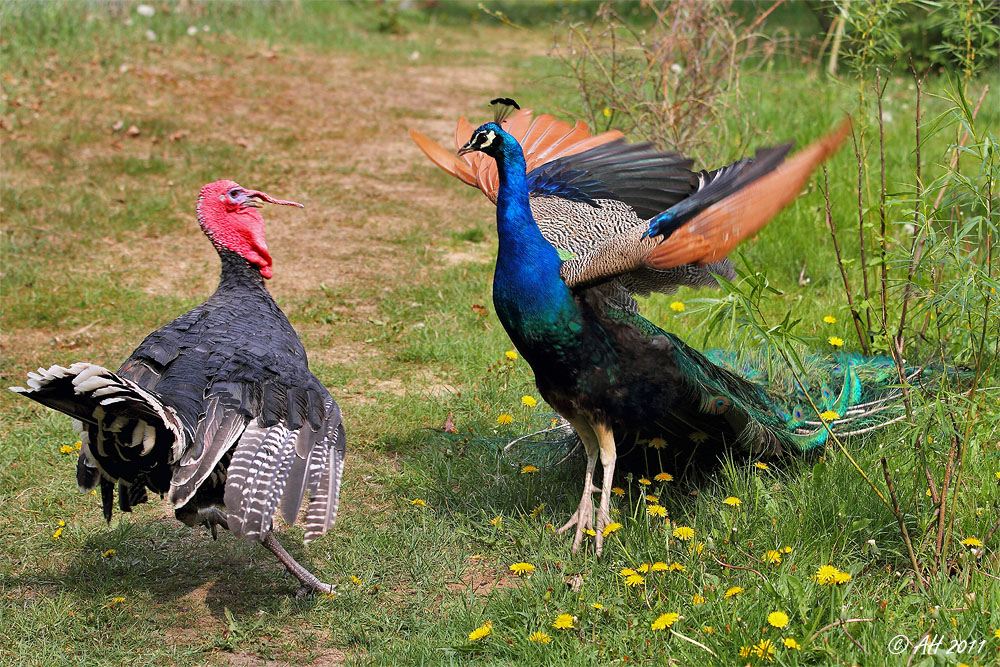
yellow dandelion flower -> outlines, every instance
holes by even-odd
[[[789,619],[788,615],[781,611],[773,611],[767,617],[767,622],[772,626],[779,629],[787,626]]]
[[[513,416],[507,413],[503,413],[498,416],[496,420],[497,424],[503,426],[510,425],[514,420]]]
[[[672,533],[674,537],[680,540],[685,541],[693,538],[696,533],[695,530],[687,526],[679,526],[674,529]]]
[[[103,552],[103,557],[107,558],[115,554],[117,550],[113,549],[109,549]]]
[[[745,591],[741,586],[735,586],[728,589],[725,594],[725,598],[728,599]]]
[[[669,306],[672,311],[677,312],[683,312],[686,308],[685,304],[680,301],[673,301]]]
[[[680,616],[679,613],[672,612],[670,613],[665,613],[659,616],[651,625],[651,630],[662,630],[670,627],[679,620]]]
[[[57,525],[62,527],[66,526],[66,522],[63,520],[59,520]]]
[[[651,569],[653,572],[668,571],[670,567],[664,562],[659,561],[651,564]]]
[[[625,494],[625,490],[623,488],[619,487],[613,487],[612,489],[612,493],[618,496],[622,496]]]
[[[68,445],[62,445],[60,448],[60,452],[64,454],[70,454],[74,452],[74,448],[72,446]]]
[[[766,639],[762,639],[759,643],[754,646],[754,652],[758,658],[771,663],[774,659],[774,643],[770,640]]]
[[[644,574],[649,572],[650,570],[651,565],[648,563],[644,563],[636,568],[637,573],[642,573]]]
[[[627,577],[636,574],[635,570],[631,568],[624,568],[617,573],[623,577]]]
[[[557,616],[552,625],[555,629],[570,629],[574,628],[574,617],[566,612]]]
[[[729,506],[739,507],[741,503],[740,499],[734,496],[729,496],[722,501]]]
[[[537,467],[533,465],[525,465],[521,470],[521,474],[526,474],[535,473],[539,471]]]
[[[761,462],[756,462],[753,466],[761,470],[769,470],[769,466],[765,463]]]
[[[529,518],[537,518],[545,507],[546,505],[543,503],[541,503],[529,513]]]
[[[113,597],[111,600],[111,604],[120,604],[125,602],[127,598],[123,597]]]
[[[610,108],[606,107],[604,108],[603,108],[602,112],[605,117],[609,117],[611,116],[611,112]]]
[[[996,638],[1000,638],[1000,628],[998,628],[994,633],[994,637]]]
[[[549,635],[541,631],[537,631],[528,636],[528,641],[535,643],[541,643],[545,644],[550,643],[552,639]]]
[[[686,567],[681,564],[676,562],[672,562],[669,566],[669,571],[686,571]]]
[[[658,517],[662,518],[667,516],[666,508],[660,505],[656,504],[652,504],[647,507],[647,512],[649,516]]]
[[[591,605],[594,609],[599,611],[604,609],[603,605],[599,603],[594,603]]]
[[[703,633],[711,635],[711,634],[715,634],[715,628],[711,626],[705,626],[701,629]]]
[[[537,400],[529,395],[525,395],[521,397],[521,401],[525,406],[530,407],[535,407],[537,404]]]
[[[669,482],[674,480],[673,476],[666,472],[662,472],[655,475],[654,480],[660,482]]]
[[[964,546],[971,547],[981,547],[983,544],[981,540],[975,537],[969,537],[961,541]]]
[[[839,570],[831,565],[824,565],[819,568],[814,576],[815,580],[822,585],[830,584],[834,583],[835,576]]]
[[[698,543],[690,547],[690,551],[698,555],[699,555],[703,552],[705,545],[701,542]]]
[[[614,532],[622,528],[622,524],[615,522],[611,522],[603,529],[602,533],[603,537],[607,537]]]
[[[782,642],[786,648],[793,650],[801,650],[801,645],[793,638],[787,637],[789,638],[783,638]]]
[[[763,556],[763,560],[769,564],[778,565],[782,562],[782,556],[780,552],[776,550],[767,550]]]
[[[647,502],[652,503],[658,503],[659,499],[658,496],[657,496],[649,494],[644,497]]]
[[[828,339],[829,344],[835,347],[843,346],[844,341],[841,337],[833,336]]]
[[[638,574],[634,574],[627,577],[625,581],[626,585],[630,587],[634,587],[642,585],[645,583],[645,578]]]
[[[59,526],[52,534],[52,538],[55,539],[60,539],[64,528],[63,526]]]
[[[651,485],[651,481],[645,477],[641,477],[638,481],[639,485],[647,486]]]
[[[840,418],[840,415],[836,412],[832,410],[826,410],[820,414],[820,418],[825,421],[832,421]]]
[[[689,439],[696,444],[700,444],[706,442],[709,438],[708,434],[701,431],[696,431],[689,434]]]
[[[823,322],[824,322],[828,324],[833,324],[837,322],[837,321],[836,317],[829,315],[823,317]]]
[[[593,537],[596,536],[596,532],[592,529],[584,529],[583,532],[589,536]]]
[[[491,634],[492,630],[492,623],[488,621],[470,632],[468,636],[469,641],[477,641]]]
[[[666,441],[661,437],[655,437],[649,441],[648,446],[655,449],[663,449],[666,445]]]
[[[792,547],[786,545],[782,550],[785,554],[788,554],[792,552]]]
[[[498,527],[498,528],[502,526],[502,516],[498,515],[495,518],[490,521],[490,525]]]
[[[706,603],[706,598],[699,594],[695,594],[692,598],[693,604],[698,605]]]
[[[741,646],[739,650],[739,656],[742,658],[746,658],[750,656],[753,651],[753,646]]]
[[[74,445],[74,449],[79,450],[83,449],[82,448],[82,441],[78,440]]]
[[[536,570],[535,566],[526,562],[519,562],[511,565],[509,570],[520,576],[530,575]]]
[[[427,502],[422,499],[418,498],[411,500],[411,505],[413,505],[419,507],[426,507],[426,503]]]
[[[362,585],[362,580],[356,576],[352,575],[351,574],[350,578],[352,582],[356,585]]]
[[[842,571],[838,571],[834,576],[833,583],[838,584],[842,584],[847,582],[852,578],[850,574]]]
[[[517,352],[513,350],[509,350],[504,353],[504,356],[509,360],[516,360],[518,357]]]

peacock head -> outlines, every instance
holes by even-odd
[[[249,190],[230,180],[221,180],[205,185],[201,190],[197,205],[197,217],[201,227],[218,251],[227,250],[237,253],[258,269],[265,280],[272,277],[272,259],[266,246],[263,219],[258,209],[265,202],[280,205],[303,207],[299,203],[276,199],[258,190]]]
[[[481,126],[475,130],[468,141],[458,151],[458,155],[463,155],[470,152],[479,151],[496,158],[501,154],[509,141],[517,142],[501,128],[502,121],[515,110],[521,109],[513,99],[507,98],[496,98],[489,103],[494,109],[494,120]]]

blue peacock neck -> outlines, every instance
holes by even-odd
[[[494,304],[503,325],[519,348],[556,336],[561,337],[574,331],[580,314],[572,294],[558,274],[561,262],[554,247],[545,240],[533,218],[529,204],[525,161],[522,149],[512,137],[504,134],[501,152],[496,157],[499,179],[497,214],[499,245],[494,281]]]

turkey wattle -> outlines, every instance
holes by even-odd
[[[273,536],[273,518],[278,508],[287,524],[295,522],[307,491],[310,496],[304,522],[306,542],[328,531],[335,520],[345,452],[345,436],[339,406],[309,369],[306,353],[294,329],[267,290],[263,281],[272,276],[272,260],[265,242],[263,220],[258,209],[265,202],[302,207],[224,179],[202,187],[197,204],[198,221],[220,255],[222,266],[219,287],[207,301],[147,336],[116,373],[92,363],[55,366],[28,375],[28,387],[11,389],[73,418],[82,442],[76,477],[82,491],[100,487],[105,519],[111,520],[115,484],[122,512],[147,499],[147,489],[168,498],[178,519],[191,526],[206,524],[215,536],[218,525],[270,549],[304,586],[327,593],[331,589],[293,559]]]

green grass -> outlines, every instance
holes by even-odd
[[[407,140],[405,127],[419,127],[445,143],[456,113],[483,119],[490,94],[509,94],[532,108],[573,116],[581,107],[558,62],[543,55],[554,21],[581,19],[594,5],[488,4],[528,30],[507,27],[465,2],[395,12],[360,3],[210,3],[144,17],[97,3],[17,3],[0,7],[1,116],[5,121],[2,175],[2,384],[17,386],[34,366],[86,360],[115,367],[146,333],[203,300],[215,286],[217,259],[194,225],[194,198],[202,183],[227,176],[307,204],[305,211],[265,211],[276,266],[271,288],[303,338],[315,371],[344,408],[350,446],[340,520],[329,534],[303,548],[300,528],[287,529],[284,544],[338,590],[338,596],[295,599],[296,584],[265,550],[224,535],[216,542],[175,522],[165,503],[151,502],[104,525],[97,497],[75,492],[69,421],[3,391],[0,401],[0,662],[14,664],[224,664],[271,660],[291,664],[633,664],[731,665],[762,662],[739,649],[770,639],[777,664],[909,664],[885,648],[895,635],[986,641],[971,654],[914,655],[913,665],[996,664],[1000,607],[995,529],[999,504],[996,407],[984,406],[968,440],[946,564],[917,589],[896,519],[841,452],[770,462],[766,471],[736,458],[705,479],[640,484],[635,476],[622,477],[614,518],[624,526],[608,538],[604,559],[570,553],[570,539],[552,534],[577,504],[582,472],[580,460],[525,475],[468,432],[508,437],[549,412],[521,405],[522,395],[537,396],[527,364],[504,357],[511,344],[492,311],[493,210],[482,196],[432,167]],[[833,334],[857,349],[815,178],[805,194],[739,253],[782,292],[761,305],[774,323],[791,311],[809,348],[822,351]],[[800,146],[821,135],[849,110],[869,133],[876,128],[856,107],[856,89],[805,69],[747,80],[757,133],[740,141],[754,147],[794,138]],[[853,458],[884,493],[879,458],[889,458],[909,529],[924,559],[934,552],[934,513],[907,429],[892,429],[846,443]],[[645,316],[699,346],[732,346],[730,333],[703,324],[719,293],[685,291],[642,301]],[[887,180],[891,192],[910,182],[913,110],[906,80],[892,80],[888,93]],[[849,146],[829,162],[831,197],[845,257],[857,256],[856,166]],[[941,131],[923,144],[926,174],[938,171],[951,136]],[[659,561],[685,569],[647,574],[643,586],[629,587],[619,570]],[[846,584],[822,586],[812,575],[829,563],[852,576]],[[904,244],[905,205],[891,207],[892,249]],[[927,448],[935,472],[949,451],[934,430]],[[979,123],[996,132],[1000,111],[984,103]],[[669,519],[647,515],[646,493],[656,494]],[[682,616],[668,631],[649,628],[665,612]],[[972,535],[987,543],[978,558],[958,541]],[[508,567],[523,560],[537,568],[529,578],[517,578]],[[142,130],[134,140],[111,128],[119,120]],[[946,110],[946,101],[926,97],[927,118]],[[782,631],[766,623],[773,610],[791,619]],[[488,621],[493,633],[474,643],[467,634]],[[563,612],[575,617],[572,630],[551,627]],[[786,548],[779,565],[764,562],[764,552]],[[676,525],[696,531],[690,541],[673,537]],[[552,636],[551,644],[526,641],[536,630]],[[451,412],[460,435],[440,432]],[[780,638],[793,637],[803,649],[784,649]],[[509,428],[495,422],[505,411],[516,418]],[[946,82],[935,78],[927,89],[939,94]],[[188,25],[211,27],[190,38]]]

